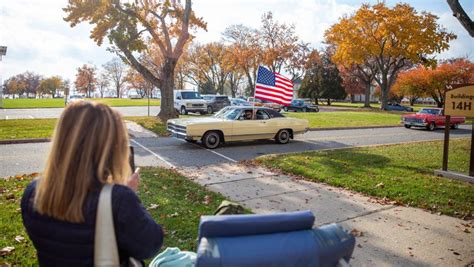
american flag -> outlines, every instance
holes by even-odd
[[[259,66],[258,71],[255,89],[255,98],[272,102],[284,105],[289,105],[293,97],[293,82],[287,78],[277,73],[272,72],[264,67]]]

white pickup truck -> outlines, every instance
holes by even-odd
[[[194,112],[202,114],[207,114],[207,106],[206,102],[197,91],[187,90],[174,90],[174,107],[180,114],[185,115],[189,112]]]

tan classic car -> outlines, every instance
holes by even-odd
[[[284,144],[288,143],[295,135],[306,132],[308,128],[308,121],[306,120],[286,117],[270,108],[260,107],[252,107],[232,106],[223,109],[211,117],[199,118],[173,119],[167,121],[167,129],[173,136],[191,142],[201,141],[202,145],[210,149],[216,148],[222,143],[230,141],[237,141],[267,139],[275,139],[276,143]]]

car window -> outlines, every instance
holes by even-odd
[[[197,92],[181,92],[182,98],[185,99],[201,99],[201,97],[199,93]]]
[[[268,114],[263,110],[257,110],[256,115],[256,119],[259,120],[266,120],[270,118]]]
[[[234,109],[232,110],[227,110],[229,111],[224,114],[224,115],[226,119],[232,120],[236,120],[239,114],[240,114],[240,110],[238,109]]]
[[[203,99],[207,100],[211,100],[214,98],[211,96],[203,96]]]
[[[272,109],[270,109],[266,110],[266,111],[270,118],[272,118],[285,117],[282,114]]]
[[[255,119],[253,117],[253,109],[244,109],[246,110],[242,110],[242,112],[239,117],[240,120],[251,120]]]
[[[422,109],[418,112],[421,114],[426,114],[439,115],[440,113],[438,109]]]

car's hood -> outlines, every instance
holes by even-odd
[[[178,125],[185,126],[195,124],[208,123],[221,122],[225,120],[225,119],[220,118],[208,117],[203,117],[201,118],[190,118],[174,119],[168,120],[168,123],[172,123]]]

